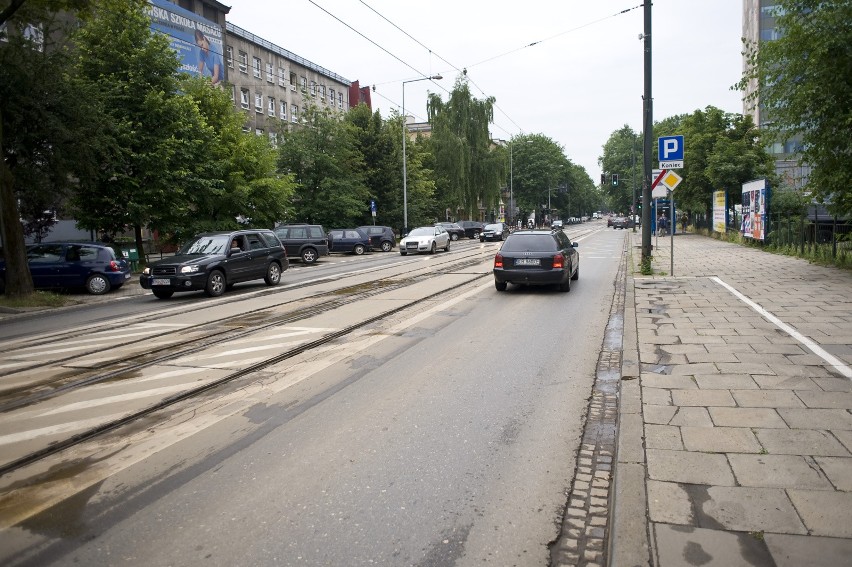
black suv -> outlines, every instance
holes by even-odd
[[[151,289],[156,298],[167,299],[176,292],[204,290],[208,296],[216,297],[221,295],[235,283],[259,279],[263,279],[270,286],[279,284],[282,274],[289,266],[287,255],[280,241],[271,230],[240,230],[229,232],[213,232],[197,235],[180,249],[175,256],[152,263],[145,268],[140,278],[140,284],[145,289]]]
[[[457,223],[464,231],[466,236],[471,239],[476,239],[480,237],[480,233],[483,231],[485,224],[477,221],[467,220],[463,220],[461,221],[457,221],[456,225]]]
[[[358,227],[370,237],[371,246],[375,249],[379,249],[385,252],[391,251],[396,245],[396,237],[392,228],[385,226],[368,226],[370,225]]]
[[[461,238],[466,236],[465,229],[455,223],[447,222],[439,222],[434,225],[442,227],[450,234],[451,240],[456,241]]]
[[[276,227],[274,231],[283,244],[289,257],[294,258],[300,258],[304,264],[314,264],[320,256],[329,256],[328,237],[322,225],[298,224],[288,224]]]

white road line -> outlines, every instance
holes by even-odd
[[[709,278],[729,290],[734,295],[768,320],[797,340],[817,355],[827,362],[845,377],[852,379],[852,369],[841,360],[830,354],[812,340],[799,332],[794,328],[787,324],[755,302],[750,299],[730,285],[717,277]]]

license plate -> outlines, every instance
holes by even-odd
[[[170,279],[156,278],[152,280],[152,285],[157,286],[167,286],[171,285]]]
[[[535,266],[540,266],[540,259],[535,258],[522,258],[516,260],[515,265]]]

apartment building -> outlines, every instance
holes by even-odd
[[[226,79],[232,89],[235,105],[246,114],[245,131],[252,131],[259,135],[267,135],[274,141],[287,124],[298,124],[306,106],[315,105],[321,108],[344,112],[350,108],[350,91],[351,81],[231,23],[227,23],[224,45]]]

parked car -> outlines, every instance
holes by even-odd
[[[370,238],[371,245],[374,250],[381,250],[385,252],[391,251],[396,245],[396,235],[391,227],[383,226],[363,226],[359,228],[367,234]]]
[[[109,245],[101,243],[54,242],[29,246],[26,251],[28,264],[34,287],[38,289],[72,289],[81,288],[94,295],[101,295],[118,288],[131,278],[131,268],[128,262]],[[0,293],[5,293],[6,265],[4,260],[0,260]]]
[[[607,227],[611,227],[613,226],[614,218],[612,215],[608,215],[607,218]]]
[[[563,228],[564,224],[563,220],[559,219],[557,219],[552,221],[551,226],[552,229],[557,229],[561,230]]]
[[[480,235],[480,242],[491,241],[503,241],[510,233],[509,227],[504,223],[494,223],[492,224],[485,225],[484,229]]]
[[[614,218],[612,222],[612,227],[615,229],[625,229],[633,227],[633,222],[630,218],[626,217],[619,216]]]
[[[428,252],[434,254],[438,248],[442,248],[446,251],[450,250],[451,235],[442,227],[438,226],[430,227],[419,227],[412,230],[400,242],[400,254],[404,256],[410,253]]]
[[[462,227],[455,223],[447,222],[441,222],[434,225],[442,227],[448,232],[452,240],[458,240],[465,236],[465,231]]]
[[[466,238],[475,239],[479,238],[480,234],[485,226],[485,224],[477,221],[467,220],[463,220],[456,223],[464,230]]]
[[[208,296],[215,297],[219,296],[236,283],[260,279],[270,286],[279,284],[282,273],[290,267],[284,246],[272,230],[242,230],[230,232],[213,232],[197,235],[182,247],[174,256],[149,264],[140,277],[140,284],[145,289],[150,289],[157,298],[168,299],[176,292],[203,290]]]
[[[579,254],[576,248],[578,243],[572,243],[566,234],[560,231],[522,230],[511,233],[495,256],[493,272],[495,280],[495,286],[498,291],[506,291],[508,282],[519,285],[557,285],[561,291],[570,291],[571,281],[579,278]]]
[[[329,252],[352,253],[360,255],[372,250],[370,238],[365,232],[357,228],[350,229],[335,229],[328,232]]]
[[[303,264],[314,264],[320,257],[329,255],[327,234],[321,225],[301,224],[289,224],[276,227],[274,231],[285,248],[288,258],[299,258]]]

